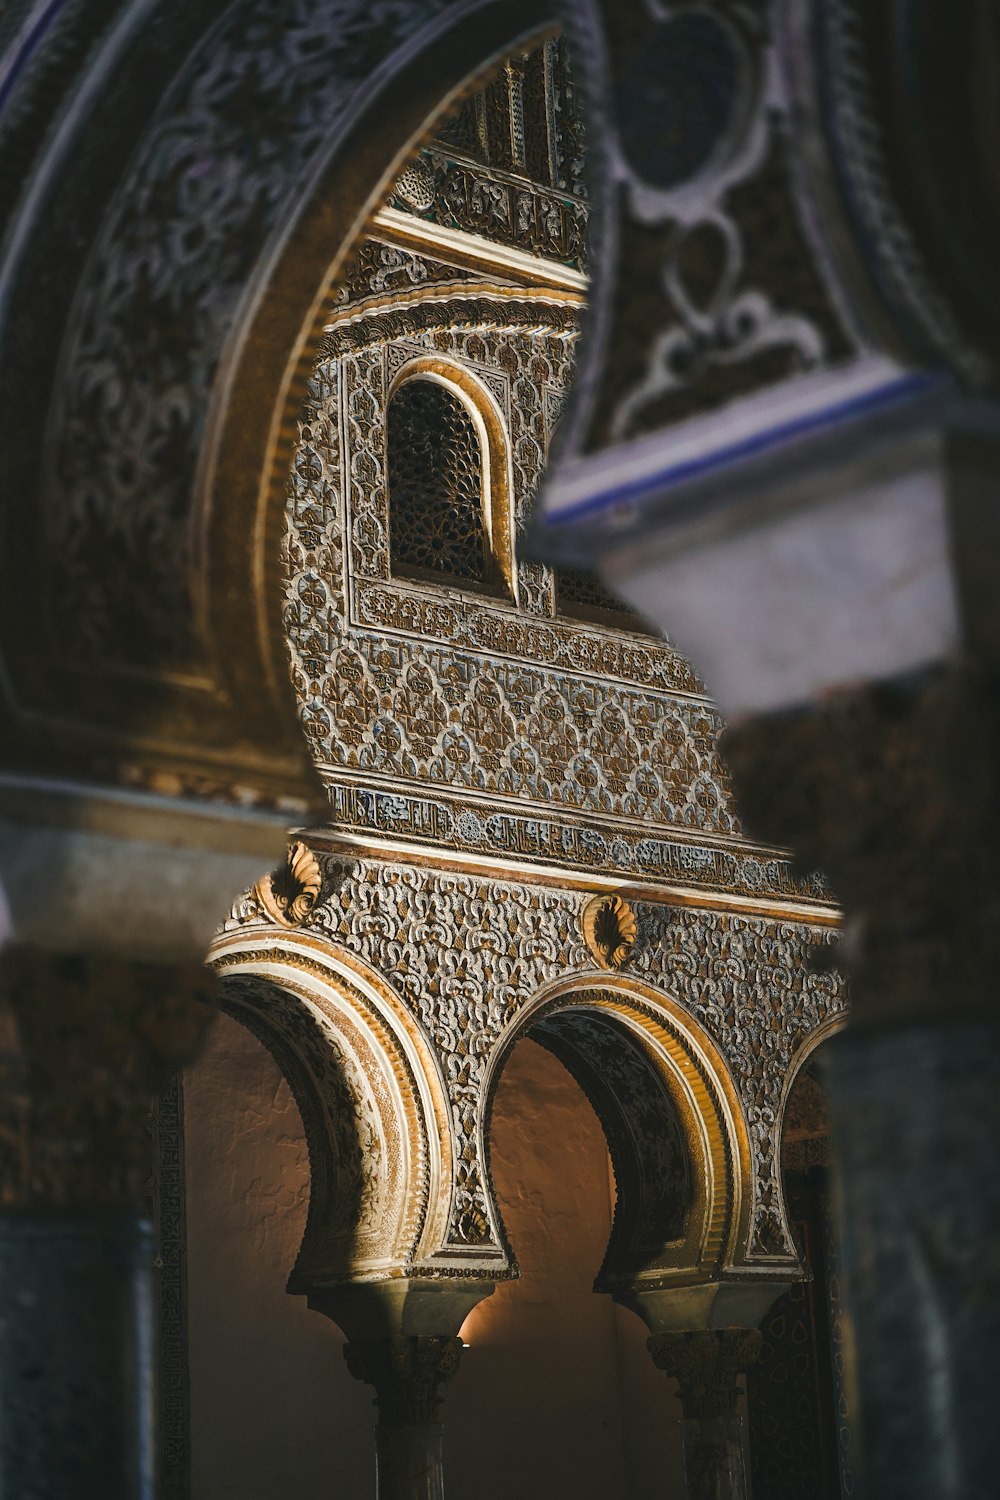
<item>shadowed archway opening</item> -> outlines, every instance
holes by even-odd
[[[287,1280],[305,1231],[312,1182],[306,1134],[293,1092],[269,1048],[233,1016],[220,1015],[202,1057],[183,1079],[184,1118],[182,1131],[184,1275],[172,1284],[172,1315],[185,1326],[190,1384],[190,1417],[181,1424],[175,1420],[161,1432],[164,1500],[199,1495],[265,1500],[293,1489],[300,1500],[321,1500],[329,1494],[329,1475],[336,1471],[339,1491],[355,1500],[373,1500],[370,1395],[349,1374],[341,1354],[343,1336],[330,1320],[316,1317],[303,1298],[287,1295]],[[183,1398],[183,1369],[174,1362],[161,1360],[158,1379],[165,1384],[161,1409],[170,1412]]]
[[[597,1285],[609,1290],[621,1279],[645,1272],[662,1260],[664,1246],[683,1246],[689,1234],[695,1178],[677,1111],[663,1081],[652,1064],[644,1044],[617,1020],[591,1008],[580,1007],[557,1011],[536,1022],[529,1035],[561,1061],[587,1095],[603,1126],[618,1188],[614,1219]]]
[[[519,1271],[518,1280],[505,1282],[467,1319],[462,1377],[449,1395],[448,1429],[474,1431],[476,1463],[489,1468],[491,1485],[520,1495],[530,1474],[533,1494],[572,1494],[580,1500],[651,1500],[682,1480],[670,1393],[645,1350],[647,1331],[634,1315],[593,1290],[612,1235],[617,1195],[607,1135],[590,1099],[547,1039],[533,1031],[512,1048],[494,1094],[490,1134],[494,1194]],[[466,1445],[456,1451],[449,1438],[450,1481],[458,1494],[476,1493],[477,1474]]]

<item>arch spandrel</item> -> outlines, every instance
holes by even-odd
[[[718,1279],[757,1282],[791,1274],[797,1262],[784,1210],[780,1172],[781,1111],[786,1079],[800,1050],[839,1018],[845,1002],[836,977],[807,970],[808,944],[830,933],[763,916],[636,901],[635,943],[613,976],[598,965],[587,943],[584,918],[591,894],[537,883],[525,875],[519,882],[359,856],[350,867],[323,849],[323,833],[310,835],[323,875],[321,895],[292,937],[276,928],[252,896],[239,904],[215,951],[256,953],[247,968],[264,964],[273,947],[295,942],[313,964],[333,963],[337,973],[376,987],[398,1036],[407,1035],[410,1064],[438,1115],[441,1164],[434,1229],[424,1232],[412,1263],[449,1274],[476,1269],[496,1280],[513,1269],[488,1177],[489,1100],[506,1049],[535,1022],[576,1010],[611,1023],[627,1048],[626,1066],[644,1068],[667,1136],[676,1125],[684,1142],[690,1183],[683,1228],[670,1224],[649,1185],[667,1165],[656,1145],[638,1163],[640,1191],[621,1219],[606,1269],[607,1286],[634,1281],[713,1285]],[[561,1051],[593,1075],[596,1042],[582,1047],[563,1035]],[[660,1242],[642,1239],[635,1226],[660,1223]],[[628,1118],[620,1122],[619,1154],[628,1155]]]

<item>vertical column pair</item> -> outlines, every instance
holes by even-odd
[[[310,1294],[310,1305],[332,1317],[349,1337],[344,1354],[351,1373],[375,1388],[378,1413],[376,1440],[378,1500],[444,1500],[443,1426],[439,1411],[446,1384],[459,1368],[463,1345],[456,1332],[473,1306],[493,1290],[488,1283],[468,1283],[459,1289],[442,1282],[396,1281],[328,1289]],[[677,1379],[684,1417],[681,1424],[688,1500],[750,1500],[743,1455],[742,1423],[737,1411],[740,1378],[759,1355],[762,1336],[756,1329],[732,1328],[654,1332],[647,1343],[656,1366]]]

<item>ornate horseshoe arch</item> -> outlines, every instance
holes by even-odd
[[[842,1012],[830,1016],[813,1031],[809,1035],[792,1057],[784,1082],[777,1111],[776,1139],[780,1142],[784,1134],[787,1110],[793,1091],[803,1071],[818,1050],[829,1040],[843,1030],[847,1020],[846,1012]]]
[[[770,1258],[765,1265],[750,1243],[751,1208],[759,1186],[746,1125],[733,1080],[716,1046],[687,1010],[642,983],[596,975],[570,977],[545,987],[518,1015],[496,1044],[484,1081],[481,1145],[500,1239],[510,1253],[489,1175],[490,1121],[497,1083],[514,1045],[527,1035],[558,1056],[586,1093],[605,1129],[616,1181],[617,1199],[609,1245],[594,1288],[629,1300],[637,1293],[751,1278],[786,1280],[799,1269],[792,1255]]]
[[[451,1197],[453,1150],[443,1087],[437,1063],[417,1027],[385,979],[352,956],[302,933],[223,934],[212,947],[211,963],[220,980],[223,1007],[257,1036],[275,1059],[293,1091],[307,1137],[311,1174],[310,1204],[303,1241],[288,1286],[294,1293],[360,1278],[399,1275],[433,1261],[443,1241]]]

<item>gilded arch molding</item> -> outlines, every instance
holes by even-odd
[[[389,983],[354,956],[299,932],[280,931],[263,942],[222,934],[212,947],[210,962],[220,981],[224,1007],[258,1036],[275,1058],[293,1090],[308,1139],[311,1179],[309,1212],[303,1242],[288,1286],[294,1292],[362,1277],[406,1274],[414,1265],[431,1265],[442,1244],[450,1199],[453,1150],[444,1090],[435,1057]]]

